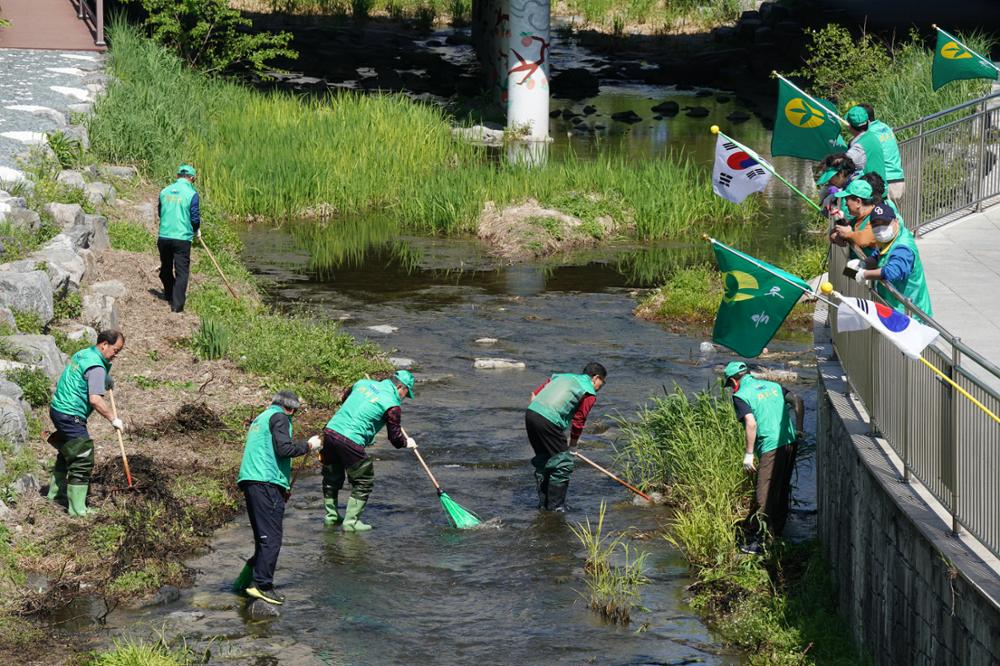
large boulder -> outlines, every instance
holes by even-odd
[[[18,453],[28,438],[28,426],[25,413],[18,401],[5,395],[0,395],[0,438],[11,443],[14,453]]]
[[[115,299],[124,297],[127,293],[127,288],[120,280],[109,280],[95,283],[89,287],[88,292],[110,297]]]
[[[5,338],[6,342],[15,352],[16,360],[39,367],[54,381],[58,380],[69,358],[57,347],[54,336],[46,335],[12,335]]]
[[[23,208],[13,208],[5,214],[4,219],[10,225],[12,229],[33,232],[37,231],[41,225],[41,220],[38,212]]]
[[[87,183],[84,188],[84,192],[87,199],[91,204],[96,205],[103,203],[112,204],[116,198],[116,192],[113,186],[107,183],[99,182]]]
[[[80,172],[72,170],[63,170],[57,175],[56,180],[59,183],[67,187],[84,190],[86,182],[83,176]]]
[[[17,330],[16,322],[10,309],[4,307],[0,307],[0,328],[6,328],[10,332],[16,332]]]
[[[74,322],[70,322],[58,327],[58,329],[65,334],[66,338],[74,342],[81,341],[86,341],[91,345],[95,345],[97,341],[98,332],[92,327]]]
[[[103,177],[109,177],[126,180],[130,180],[136,178],[138,174],[136,168],[131,166],[103,165],[98,167],[98,173]]]
[[[107,218],[100,215],[85,215],[84,228],[93,228],[93,235],[90,241],[89,248],[97,250],[110,249],[110,243]]]
[[[52,216],[56,224],[61,227],[71,226],[83,222],[85,214],[82,207],[78,204],[48,203],[43,209]]]
[[[0,379],[0,396],[6,396],[16,401],[21,406],[23,410],[30,411],[30,406],[23,397],[23,391],[20,386],[10,381],[4,379]]]
[[[78,290],[86,272],[87,266],[85,262],[77,253],[70,238],[64,234],[59,234],[31,256],[37,262],[44,262],[54,294]]]
[[[0,306],[4,306],[12,311],[27,312],[34,312],[38,314],[43,324],[50,322],[54,316],[53,307],[53,292],[48,274],[39,270],[34,270],[23,272],[4,271],[0,270]]]
[[[76,251],[88,248],[92,244],[95,234],[94,224],[92,220],[88,222],[87,218],[98,217],[91,215],[86,215],[85,220],[81,223],[66,227],[61,235],[69,239],[74,250]]]
[[[89,291],[82,296],[82,311],[80,321],[99,330],[118,328],[118,313],[115,298],[101,293],[93,293]]]

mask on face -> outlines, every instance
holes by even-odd
[[[878,242],[886,243],[892,240],[895,236],[895,232],[892,224],[875,227],[872,229],[874,237]]]

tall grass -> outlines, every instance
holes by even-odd
[[[752,484],[740,465],[745,440],[728,398],[718,391],[701,392],[690,398],[677,388],[673,393],[653,399],[632,421],[621,421],[622,444],[616,463],[627,479],[643,488],[662,488],[675,509],[666,538],[682,550],[696,575],[692,603],[725,639],[745,650],[750,664],[859,664],[859,656],[842,621],[836,616],[836,603],[821,555],[814,543],[801,546],[774,545],[764,557],[745,558],[737,550],[736,525],[746,513]]]
[[[648,553],[635,550],[626,543],[623,535],[609,535],[604,533],[604,523],[606,504],[601,502],[596,525],[591,525],[589,518],[575,526],[570,526],[571,530],[587,551],[587,556],[584,568],[589,594],[589,606],[607,620],[620,625],[627,625],[631,620],[631,610],[640,604],[640,589],[649,581],[642,572]],[[614,564],[620,551],[621,565]]]
[[[606,210],[615,214],[615,221],[643,239],[677,236],[756,218],[756,207],[721,203],[708,186],[709,175],[680,153],[636,164],[622,155],[607,155],[591,162],[573,158],[538,170],[497,163],[482,150],[452,139],[448,119],[440,109],[398,96],[346,94],[308,100],[281,93],[262,93],[232,82],[208,78],[184,68],[178,59],[140,36],[136,30],[119,22],[112,24],[112,69],[118,79],[96,105],[91,124],[92,141],[105,160],[140,164],[161,179],[168,179],[180,163],[190,161],[198,166],[203,199],[236,216],[276,218],[294,216],[317,204],[327,204],[340,216],[378,212],[391,216],[405,229],[447,233],[472,231],[486,200],[502,205],[531,197],[585,216]]]
[[[690,27],[708,28],[735,21],[739,16],[741,9],[740,0],[567,0],[567,9],[581,18],[587,27],[602,29],[612,28],[616,33],[643,28],[660,32],[671,32],[679,28]]]

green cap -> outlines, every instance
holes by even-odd
[[[857,105],[850,108],[846,115],[846,119],[853,128],[858,129],[869,123],[869,119],[867,111],[862,107]]]
[[[821,186],[828,183],[832,177],[838,173],[838,169],[834,168],[829,168],[822,173],[817,180],[816,183]]]
[[[415,398],[414,389],[414,383],[415,383],[413,375],[408,371],[404,370],[400,370],[395,373],[395,378],[408,389],[408,394],[411,399]]]
[[[194,167],[188,164],[184,164],[179,167],[178,166],[177,175],[188,176],[196,177],[196,171]]]
[[[741,361],[734,361],[727,364],[724,370],[724,375],[727,380],[735,376],[748,371],[748,367],[746,363]]]
[[[846,188],[835,194],[835,197],[842,198],[849,196],[853,196],[865,199],[870,199],[873,195],[873,190],[871,185],[866,181],[856,177]]]

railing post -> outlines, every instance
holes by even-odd
[[[75,0],[77,5],[78,13],[78,19],[84,19],[85,15],[85,11],[84,2],[87,0]]]
[[[904,431],[903,454],[903,463],[904,467],[903,474],[903,483],[909,484],[910,480],[910,442],[912,429],[911,426],[911,418],[910,399],[904,400]],[[910,362],[904,362],[904,386],[910,387]]]
[[[916,177],[916,184],[914,194],[915,200],[914,215],[916,219],[914,222],[914,233],[919,237],[921,234],[921,229],[923,225],[922,196],[922,184],[924,176],[923,171],[923,160],[924,140],[923,125],[918,125],[917,146]]]
[[[988,113],[986,101],[982,101],[981,112],[979,126],[978,162],[976,172],[976,199],[974,209],[975,212],[980,212],[982,208],[983,194],[983,182],[986,175],[984,171],[986,146],[985,144]]]
[[[958,401],[954,387],[950,387],[950,391],[952,398],[950,402],[951,415],[949,433],[951,441],[951,463],[953,477],[952,490],[952,505],[951,509],[952,519],[952,532],[954,536],[959,536],[961,532],[958,519],[959,484],[958,425]],[[952,380],[957,383],[959,379],[958,369],[961,361],[961,353],[956,344],[962,339],[955,336],[952,346],[952,362],[950,373]]]
[[[105,46],[104,33],[104,0],[95,0],[96,10],[96,39],[95,44],[98,46]],[[81,0],[81,3],[85,1],[87,0]]]

